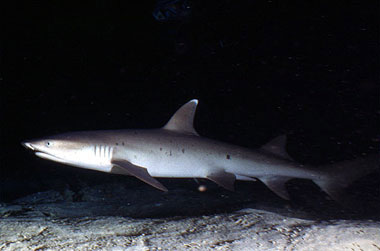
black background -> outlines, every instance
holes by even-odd
[[[135,128],[153,128],[163,126],[179,106],[196,97],[200,101],[195,126],[200,135],[253,148],[259,147],[273,137],[284,133],[289,135],[288,151],[296,160],[309,164],[322,164],[334,161],[352,159],[365,153],[379,152],[379,74],[380,64],[379,41],[379,1],[189,1],[191,14],[183,18],[159,22],[152,15],[156,1],[88,1],[57,1],[20,3],[5,13],[5,24],[0,51],[2,60],[1,87],[1,175],[0,179],[1,191],[0,200],[8,201],[29,193],[55,188],[57,180],[64,185],[75,176],[81,180],[96,178],[97,182],[108,179],[107,175],[63,166],[39,159],[20,145],[23,140],[69,131],[82,130]]]

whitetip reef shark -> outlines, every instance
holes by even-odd
[[[341,164],[328,165],[317,168],[313,168],[302,165],[292,160],[285,150],[286,142],[286,136],[281,136],[276,138],[257,150],[253,150],[202,137],[194,130],[193,121],[198,101],[194,98],[180,108],[163,128],[155,129],[131,130],[115,130],[70,132],[41,139],[23,142],[22,145],[34,151],[36,155],[42,158],[78,167],[99,171],[133,176],[163,191],[168,189],[154,177],[177,178],[203,178],[208,179],[229,190],[234,190],[234,184],[235,180],[253,181],[258,179],[277,195],[286,200],[290,199],[285,184],[288,180],[295,178],[312,180],[316,184],[334,200],[339,200],[343,189],[355,180],[378,168],[379,156],[375,154],[367,158]]]

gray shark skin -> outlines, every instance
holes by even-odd
[[[158,189],[168,191],[155,177],[178,178],[206,178],[229,190],[234,190],[234,184],[235,180],[253,181],[257,178],[281,198],[288,200],[289,196],[284,183],[293,178],[310,179],[335,200],[339,200],[345,187],[355,180],[373,171],[379,164],[379,156],[375,154],[362,159],[351,162],[315,168],[306,167],[293,161],[285,151],[286,137],[282,136],[276,138],[257,150],[253,150],[205,138],[198,135],[193,126],[193,121],[198,101],[194,99],[183,105],[163,128],[143,130],[114,130],[102,131],[70,132],[36,140],[26,141],[21,144],[34,151],[39,157],[73,166],[111,173],[134,176]]]

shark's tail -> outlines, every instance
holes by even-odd
[[[352,183],[356,180],[369,174],[373,172],[377,169],[379,169],[380,160],[380,156],[377,154],[370,154],[363,158],[358,159],[350,161],[346,161],[332,164],[321,167],[323,173],[322,177],[312,180],[316,184],[334,200],[340,202],[344,202],[346,198],[343,194],[345,188],[346,188]]]

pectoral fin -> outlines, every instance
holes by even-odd
[[[133,176],[160,190],[167,192],[169,190],[159,182],[148,173],[147,169],[139,166],[137,166],[125,160],[120,159],[116,159],[111,161],[111,162],[114,166],[111,172],[114,173],[121,174],[125,174]]]
[[[285,183],[290,179],[289,177],[277,176],[261,176],[263,177],[259,177],[259,180],[263,182],[268,188],[280,197],[286,200],[290,200],[290,198],[286,188]]]
[[[208,179],[216,183],[226,189],[232,191],[234,191],[234,183],[236,179],[236,176],[233,174],[222,171],[218,172],[214,172],[208,175],[207,176]]]

